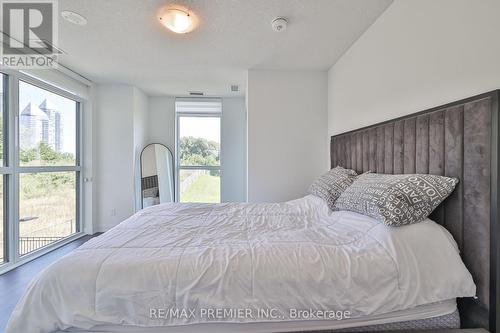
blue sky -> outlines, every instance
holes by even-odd
[[[180,121],[179,128],[181,137],[188,136],[203,138],[220,143],[220,117],[197,117],[181,116]]]

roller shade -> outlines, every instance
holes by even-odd
[[[177,98],[175,102],[176,113],[195,113],[199,114],[210,113],[222,113],[222,99],[208,98],[187,99],[183,98]]]
[[[27,70],[20,70],[21,74],[22,73],[37,79],[45,82],[58,88],[69,92],[84,99],[88,99],[90,93],[89,89],[91,82],[83,82],[83,80],[78,80],[73,78],[59,70],[53,69],[33,69]]]

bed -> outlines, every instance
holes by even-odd
[[[462,326],[485,327],[495,332],[497,321],[497,253],[498,92],[493,92],[413,115],[332,137],[331,146],[332,167],[339,165],[360,172],[371,170],[383,173],[429,173],[453,176],[461,179],[458,188],[433,214],[430,220],[399,228],[385,226],[366,216],[346,211],[333,212],[318,198],[310,196],[284,203],[266,204],[164,204],[144,209],[104,234],[93,239],[49,267],[34,280],[12,315],[6,332],[54,332],[59,331],[90,332],[273,332],[327,330],[350,331],[393,329],[449,328],[458,326],[457,297]],[[208,314],[208,309],[225,311],[222,316]],[[316,311],[313,318],[310,310],[325,310],[321,315]]]
[[[59,329],[119,330],[118,325],[128,326],[132,329],[167,326],[179,329],[179,326],[209,323],[234,323],[259,322],[261,330],[266,322],[288,322],[294,319],[288,309],[322,309],[334,311],[350,311],[349,316],[363,324],[388,323],[381,315],[402,310],[414,310],[398,314],[410,320],[424,319],[430,308],[414,309],[421,305],[433,304],[433,314],[446,315],[454,312],[453,299],[458,296],[475,296],[475,288],[472,278],[459,258],[454,242],[446,230],[434,222],[427,221],[405,228],[389,228],[363,215],[347,212],[331,212],[320,198],[308,196],[299,200],[278,204],[164,204],[144,209],[106,233],[91,240],[43,272],[32,285],[14,313],[10,328],[16,332],[27,331],[36,333],[29,318],[33,312],[41,332],[50,332]],[[201,309],[251,309],[256,320],[235,315],[224,318],[204,316]],[[196,317],[158,315],[159,309],[197,309]],[[278,318],[266,318],[257,314],[259,310],[276,309]],[[351,327],[347,320],[327,320],[330,327]],[[311,329],[305,320],[294,325],[295,329]],[[437,276],[429,280],[429,272]]]
[[[457,242],[464,262],[471,273],[477,286],[477,298],[459,299],[459,305],[462,327],[480,327],[488,329],[492,332],[500,332],[500,293],[499,282],[500,270],[499,241],[500,235],[498,210],[499,204],[498,190],[500,186],[499,180],[499,90],[482,94],[395,119],[337,135],[331,138],[330,152],[332,166],[339,165],[354,169],[359,172],[371,170],[382,173],[394,174],[405,173],[425,173],[457,177],[460,182],[452,195],[431,214],[431,219],[447,228]]]

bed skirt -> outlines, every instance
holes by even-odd
[[[458,309],[449,314],[431,318],[398,322],[374,325],[356,327],[334,330],[313,331],[319,333],[331,333],[366,332],[394,331],[409,330],[427,330],[450,329],[456,329],[460,328],[460,318]],[[312,333],[311,331],[307,331],[307,333]],[[305,331],[301,333],[306,333]]]

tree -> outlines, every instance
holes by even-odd
[[[195,165],[214,166],[219,165],[219,144],[214,141],[209,141],[203,138],[196,138],[190,136],[186,137],[182,137],[179,144],[180,152],[180,157],[182,165]]]
[[[50,162],[61,160],[63,159],[60,153],[59,153],[52,149],[52,147],[47,144],[43,142],[39,142],[39,151],[41,159],[45,161],[52,161]]]
[[[26,164],[36,160],[40,160],[46,162],[50,164],[57,164],[61,163],[65,164],[68,162],[74,161],[74,155],[70,153],[63,153],[55,151],[51,146],[44,142],[40,142],[37,148],[24,149],[20,149],[20,155],[19,157],[22,162]]]
[[[21,162],[26,163],[28,163],[36,159],[37,155],[37,151],[33,148],[31,149],[21,149],[19,159],[20,157]]]

